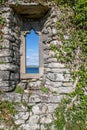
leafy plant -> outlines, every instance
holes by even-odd
[[[5,5],[5,3],[9,0],[0,0],[0,5]]]
[[[5,19],[0,16],[0,23],[2,26],[5,22]]]
[[[2,12],[0,12],[0,42],[4,41],[3,40],[3,36],[2,29],[5,23],[5,19],[3,18],[2,17]]]
[[[56,91],[52,91],[52,94],[58,94],[58,92]]]
[[[9,114],[13,115],[17,112],[16,111],[14,107],[15,103],[7,101],[0,101],[0,110],[3,112],[9,113]]]
[[[15,124],[13,117],[17,112],[15,108],[15,105],[19,103],[15,102],[3,101],[2,101],[0,101],[0,122],[6,125],[7,129],[10,129],[12,125],[13,129],[14,130],[18,129],[18,125]],[[2,128],[2,130],[3,130],[3,129]]]
[[[57,29],[58,27],[58,35],[62,43],[61,45],[57,46],[51,45],[50,47],[55,53],[55,57],[57,58],[58,62],[61,62],[67,65],[65,66],[68,67],[71,69],[71,73],[74,80],[74,84],[73,85],[74,91],[70,94],[69,94],[67,99],[62,100],[55,112],[56,119],[54,122],[55,125],[58,130],[86,130],[87,128],[87,111],[86,113],[87,107],[87,94],[85,94],[87,90],[87,30],[86,32],[87,26],[87,21],[86,23],[87,15],[87,1],[83,0],[74,0],[73,2],[69,0],[55,0],[57,5],[62,9],[63,15],[65,14],[65,19],[64,17],[60,16],[62,17],[58,20]],[[71,8],[75,14],[68,17],[67,13],[66,13],[69,8]],[[68,35],[68,40],[65,36],[65,34]],[[67,29],[71,30],[67,33]],[[59,23],[60,21],[62,24],[62,25]],[[68,26],[67,23],[67,22],[69,22]],[[62,30],[62,34],[61,32]]]
[[[0,5],[3,5],[5,1],[6,0],[0,0]]]
[[[29,112],[33,110],[32,109],[33,105],[29,105],[27,102],[23,101],[22,103],[26,108],[27,106],[27,109]]]
[[[24,92],[25,91],[18,86],[16,86],[15,91],[16,93],[23,94]]]
[[[18,0],[15,0],[15,4],[17,7],[19,3]]]
[[[44,93],[48,93],[49,91],[49,89],[45,87],[41,87],[41,91]]]

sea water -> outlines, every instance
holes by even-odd
[[[29,74],[35,74],[39,73],[39,68],[26,68],[26,73]]]

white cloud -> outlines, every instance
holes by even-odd
[[[32,49],[27,49],[27,53],[29,51],[30,52],[34,52],[34,50]]]
[[[34,54],[36,53],[32,54],[31,56],[27,56],[26,59],[27,66],[28,65],[39,65],[39,58],[38,54]]]
[[[38,53],[34,53],[33,52],[32,57],[39,57],[39,54]]]

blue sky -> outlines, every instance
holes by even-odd
[[[31,29],[30,34],[26,34],[26,65],[35,65],[39,66],[39,36],[36,34],[35,33],[33,29],[32,31]]]

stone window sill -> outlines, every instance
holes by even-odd
[[[31,78],[35,79],[39,79],[42,75],[40,74],[21,74],[21,79],[33,79]]]

